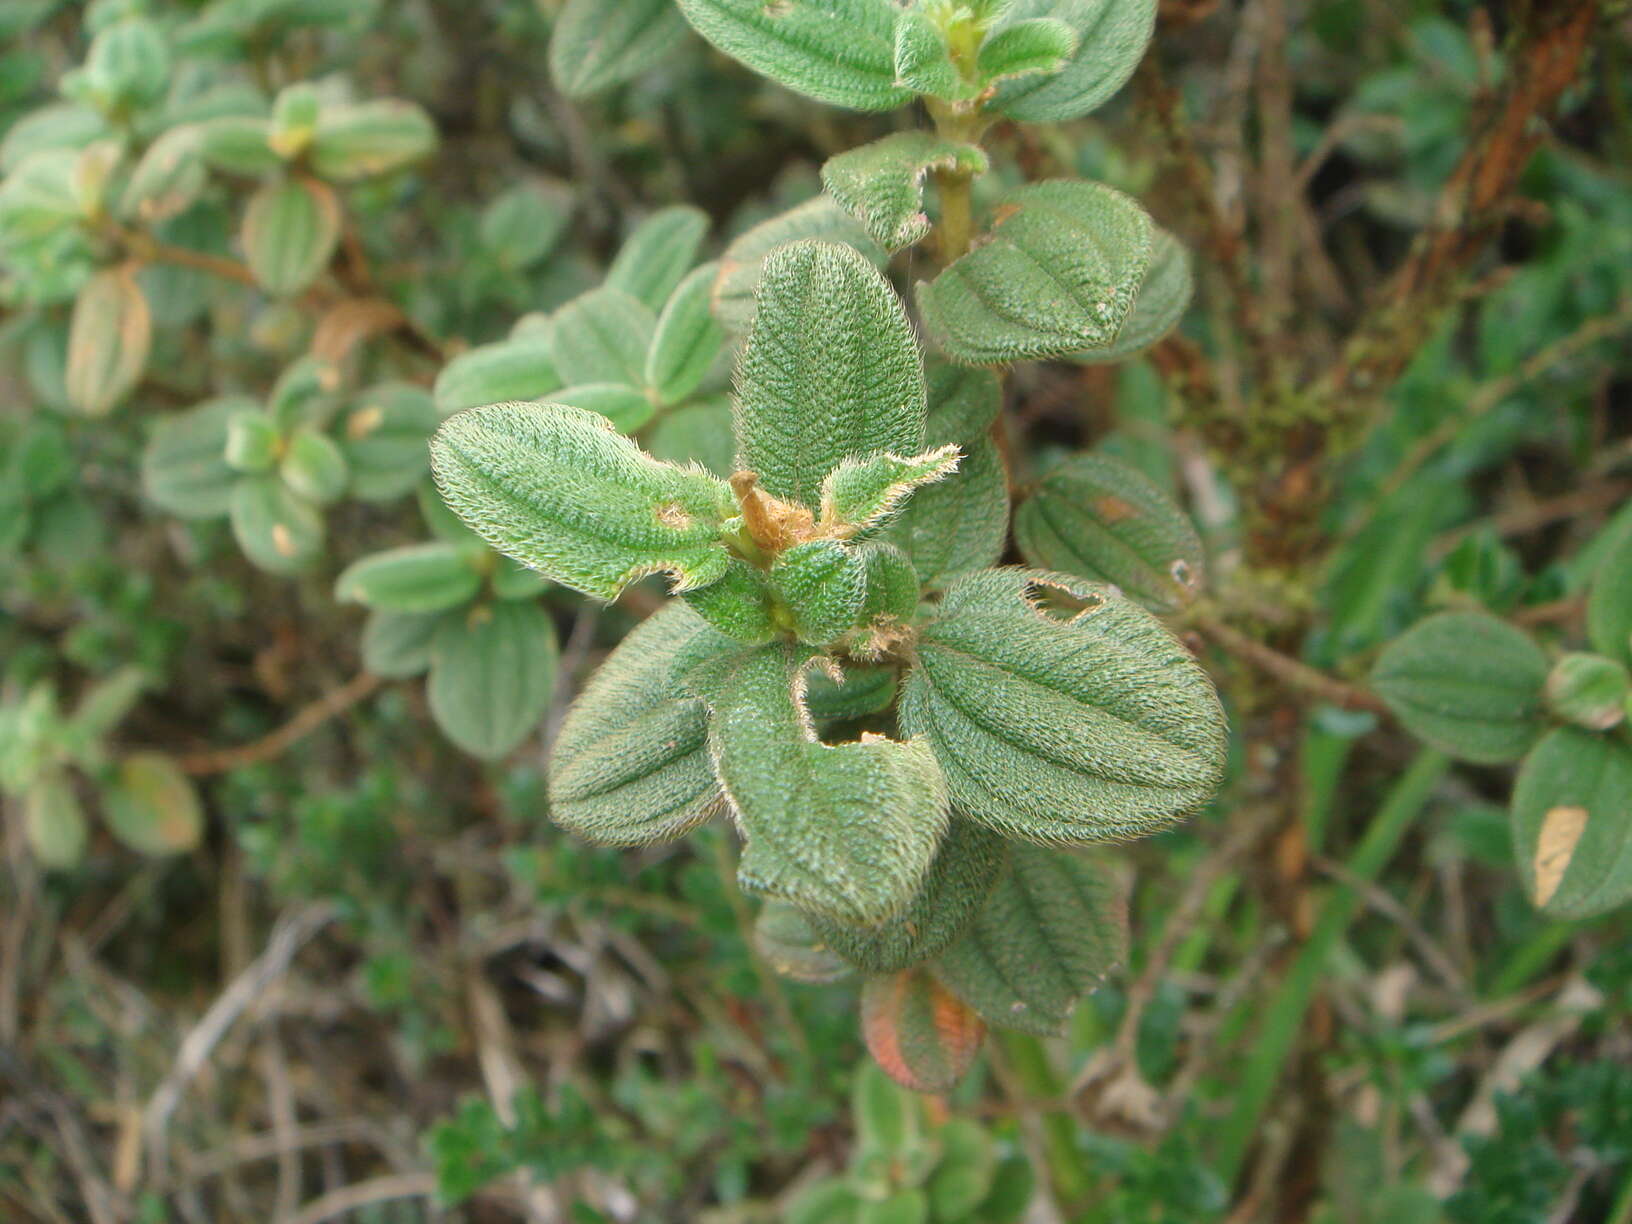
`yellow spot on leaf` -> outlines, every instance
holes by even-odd
[[[1544,907],[1554,896],[1573,858],[1574,852],[1585,829],[1589,814],[1584,806],[1561,806],[1550,809],[1543,820],[1533,862],[1535,882],[1535,901],[1538,907]]]

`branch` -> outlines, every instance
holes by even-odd
[[[1195,627],[1226,651],[1275,679],[1287,687],[1315,700],[1354,710],[1363,710],[1387,717],[1390,713],[1382,699],[1368,689],[1346,683],[1277,650],[1208,615],[1201,615],[1193,621]]]
[[[332,690],[299,711],[285,724],[266,736],[249,744],[193,754],[180,758],[179,763],[185,773],[195,776],[215,775],[275,758],[330,719],[339,715],[368,697],[382,684],[382,678],[364,671],[338,689]]]

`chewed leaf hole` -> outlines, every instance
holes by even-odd
[[[1171,564],[1169,572],[1175,581],[1180,585],[1187,588],[1192,586],[1195,581],[1195,573],[1193,568],[1186,560],[1178,559]]]
[[[1096,592],[1076,592],[1067,587],[1043,582],[1032,582],[1027,585],[1023,596],[1028,605],[1038,614],[1047,619],[1064,623],[1072,622],[1103,607],[1106,601],[1104,596]]]

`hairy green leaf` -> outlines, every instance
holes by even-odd
[[[228,396],[206,402],[186,412],[165,419],[155,429],[142,455],[142,484],[145,495],[164,510],[179,517],[191,519],[219,518],[229,513],[237,472],[226,462],[225,451],[231,421],[240,414],[258,412],[258,405],[248,397]]]
[[[1184,647],[1144,609],[1107,587],[1064,575],[1008,568],[964,576],[949,588],[937,620],[924,628],[917,643],[918,664],[907,677],[900,712],[902,727],[933,745],[958,810],[1006,835],[1045,843],[1082,843],[1145,835],[1198,810],[1211,798],[1223,774],[1226,722],[1210,681]]]
[[[912,7],[902,14],[896,26],[893,53],[894,67],[897,83],[919,94],[948,101],[963,102],[978,96],[982,87],[963,75],[953,61],[950,48],[941,28],[928,14]]]
[[[564,828],[597,843],[634,846],[678,836],[707,820],[721,805],[721,793],[707,749],[707,718],[704,703],[681,689],[676,671],[678,661],[714,650],[736,649],[682,604],[669,604],[635,628],[597,670],[569,711],[551,752],[549,783],[551,819]]]
[[[1099,183],[1055,180],[1026,185],[1009,192],[998,204],[988,239],[943,270],[935,280],[917,285],[917,299],[927,332],[950,358],[962,364],[979,365],[1053,356],[1114,344],[1151,264],[1155,226],[1132,199]]]
[[[678,205],[659,210],[641,223],[623,244],[609,268],[605,283],[609,287],[626,293],[654,311],[661,309],[692,266],[709,227],[709,217],[701,210],[691,205]]]
[[[832,105],[861,110],[886,110],[905,104],[913,95],[895,84],[893,53],[894,28],[899,9],[888,0],[687,0],[677,0],[683,14],[701,34],[727,54],[786,87]]]
[[[825,194],[754,226],[730,243],[719,261],[719,273],[713,291],[713,313],[722,326],[734,333],[742,333],[752,324],[757,308],[757,298],[768,253],[783,244],[812,239],[853,247],[878,268],[884,266],[886,255],[857,220]]]
[[[928,365],[929,403],[926,446],[956,445],[963,455],[956,472],[915,492],[899,516],[885,527],[881,538],[897,545],[909,556],[924,587],[942,590],[956,575],[993,566],[1002,556],[1008,528],[1009,500],[1003,465],[989,431],[1001,407],[1001,386],[995,374],[933,362]]]
[[[1632,524],[1619,533],[1599,564],[1593,577],[1587,605],[1587,626],[1589,639],[1598,653],[1632,667]]]
[[[982,908],[991,889],[1007,865],[1007,843],[996,834],[975,823],[958,818],[954,812],[947,832],[923,885],[902,912],[874,927],[861,927],[814,915],[808,918],[814,930],[832,952],[858,967],[872,973],[891,973],[936,957],[959,937]]]
[[[275,474],[242,477],[233,486],[230,501],[230,515],[234,538],[252,563],[270,572],[287,574],[299,572],[312,564],[322,555],[325,535],[324,521],[318,508],[295,492]]]
[[[1107,455],[1079,454],[1052,469],[1032,496],[1015,511],[1015,539],[1026,560],[1034,565],[1113,584],[1129,596],[1156,612],[1173,612],[1189,603],[1203,586],[1204,562],[1202,544],[1187,515],[1172,499],[1137,470]]]
[[[940,1093],[951,1089],[969,1070],[985,1036],[985,1026],[977,1014],[926,970],[906,970],[887,976],[870,976],[864,983],[861,998],[861,1024],[868,1050],[881,1069],[902,1086],[918,1093]],[[916,1204],[908,1215],[885,1215],[888,1220],[927,1221],[927,1210]]]
[[[816,646],[828,646],[858,624],[866,594],[866,572],[854,551],[837,540],[819,539],[796,544],[779,555],[769,574],[770,586],[791,614],[798,639]]]
[[[685,22],[670,0],[569,0],[554,24],[549,51],[549,69],[558,88],[570,98],[586,98],[638,77],[661,63],[685,35]]]
[[[476,606],[464,614],[442,618],[433,637],[427,697],[433,719],[446,736],[461,749],[483,760],[496,760],[515,748],[537,725],[549,707],[559,657],[555,631],[550,619],[537,604],[503,602]]]
[[[124,265],[101,270],[81,289],[75,301],[70,324],[67,354],[66,390],[70,406],[78,413],[95,417],[105,416],[134,389],[145,371],[152,345],[153,322],[150,307],[138,284],[135,265]]]
[[[1522,631],[1484,613],[1447,612],[1426,618],[1386,647],[1370,673],[1373,686],[1407,730],[1421,740],[1453,756],[1478,763],[1495,764],[1518,759],[1532,746],[1543,729],[1542,706],[1548,663],[1540,648]]]
[[[1075,52],[1078,37],[1070,25],[1054,18],[1029,18],[995,29],[979,47],[977,64],[980,77],[988,83],[1019,77],[1058,73]]]
[[[688,682],[709,704],[709,751],[746,844],[739,866],[739,881],[750,890],[789,901],[807,911],[858,924],[879,923],[904,907],[921,886],[946,826],[946,791],[932,753],[922,741],[899,742],[878,737],[832,746],[817,742],[799,691],[809,654],[773,643],[713,659],[689,671]]]
[[[1080,998],[1091,991],[1126,956],[1127,926],[1125,890],[1102,867],[1076,855],[1019,843],[1011,845],[1008,867],[994,885],[983,909],[965,934],[940,957],[933,969],[941,981],[991,1025],[1046,1035],[1060,1034]]]
[[[949,444],[908,459],[886,454],[863,459],[847,458],[822,482],[821,517],[824,524],[842,525],[844,534],[853,534],[875,527],[899,509],[916,489],[943,479],[955,471],[960,460],[957,448]]]
[[[719,538],[721,524],[736,511],[728,487],[711,475],[654,461],[595,412],[563,405],[496,404],[458,414],[445,423],[431,443],[433,473],[445,501],[495,549],[576,590],[610,600],[629,583],[647,574],[664,571],[674,577],[677,592],[712,582],[724,576],[729,557]]]
[[[696,268],[684,278],[670,296],[658,319],[646,363],[644,384],[656,393],[659,403],[666,405],[678,403],[697,389],[719,358],[726,339],[724,331],[712,316],[710,308],[712,289],[718,274],[718,263],[709,263]]]
[[[494,403],[539,399],[561,388],[563,383],[547,343],[536,337],[526,337],[477,347],[457,356],[444,367],[438,376],[432,393],[437,409],[444,416],[466,409]]]
[[[1561,728],[1548,733],[1526,757],[1516,780],[1512,803],[1513,840],[1519,875],[1532,902],[1545,912],[1558,918],[1577,919],[1593,916],[1632,900],[1632,748],[1614,739],[1572,728]]]
[[[398,547],[359,559],[342,572],[335,584],[335,597],[340,600],[360,603],[372,609],[402,613],[435,613],[467,603],[479,592],[482,580],[464,548],[444,541]]]
[[[1051,122],[1079,117],[1099,107],[1124,85],[1137,66],[1153,33],[1157,0],[1013,0],[994,39],[1006,29],[1037,18],[1053,18],[1067,25],[1077,36],[1076,47],[1062,70],[1054,75],[1030,76],[1002,84],[991,106],[1004,115],[1023,122]]]
[[[757,314],[738,367],[737,467],[757,472],[760,485],[772,495],[816,508],[826,476],[844,460],[886,453],[915,456],[923,450],[926,393],[920,354],[902,305],[884,278],[853,248],[803,240],[774,250],[767,259]]]
[[[551,319],[550,340],[555,366],[566,386],[597,383],[620,383],[633,386],[642,385],[646,359],[656,325],[654,314],[642,301],[617,288],[605,287],[585,293],[559,309]]]
[[[1189,305],[1193,292],[1192,260],[1188,251],[1169,231],[1158,228],[1155,235],[1151,266],[1139,288],[1131,311],[1115,341],[1107,346],[1069,355],[1070,359],[1081,364],[1099,364],[1124,360],[1160,342],[1178,325]]]
[[[822,941],[806,915],[792,905],[772,898],[763,905],[754,925],[754,945],[757,953],[781,975],[801,982],[826,983],[842,979],[853,971],[851,965],[833,953]]]
[[[975,175],[985,173],[989,164],[984,153],[973,145],[944,140],[926,132],[900,132],[833,157],[822,168],[822,182],[827,191],[864,226],[871,237],[888,251],[917,243],[930,232],[930,221],[923,209],[923,183],[929,172],[945,169]]]

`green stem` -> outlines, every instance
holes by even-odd
[[[1492,999],[1502,999],[1516,993],[1530,983],[1541,970],[1568,944],[1577,929],[1573,923],[1551,922],[1539,928],[1515,950],[1491,983],[1486,995]]]
[[[1075,1120],[1063,1106],[1047,1110],[1040,1118],[1044,1156],[1048,1177],[1058,1203],[1068,1215],[1089,1196],[1093,1187],[1093,1178],[1077,1146]],[[1016,1083],[1027,1101],[1059,1101],[1066,1087],[1055,1073],[1043,1043],[1036,1036],[1011,1030],[1005,1030],[995,1034]]]
[[[972,176],[966,172],[952,171],[935,171],[940,205],[940,219],[936,230],[939,260],[943,266],[950,264],[969,251],[974,235],[972,199]]]
[[[1632,1168],[1629,1168],[1626,1176],[1623,1180],[1614,1205],[1607,1220],[1607,1224],[1632,1224]]]
[[[1351,882],[1334,891],[1323,906],[1312,932],[1269,1005],[1257,1041],[1249,1053],[1234,1110],[1217,1135],[1217,1168],[1226,1183],[1233,1184],[1284,1068],[1301,1035],[1303,1020],[1333,949],[1360,909],[1361,898],[1353,885],[1376,879],[1449,766],[1447,758],[1434,750],[1422,750],[1395,784],[1346,865]]]

